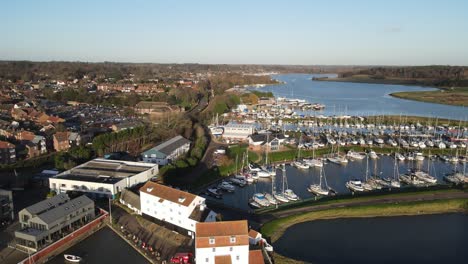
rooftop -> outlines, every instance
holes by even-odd
[[[54,178],[74,180],[97,182],[106,183],[104,182],[115,183],[125,178],[133,176],[151,169],[158,166],[157,165],[148,163],[123,161],[117,160],[99,159],[95,159],[90,161],[55,176]]]
[[[24,210],[28,211],[30,214],[35,215],[40,213],[51,209],[70,200],[69,196],[66,194],[60,194],[39,202],[35,204],[25,208]]]
[[[188,207],[197,196],[193,194],[176,189],[163,185],[149,181],[144,184],[145,185],[140,188],[140,192],[142,192],[161,198],[159,202],[166,200]]]
[[[149,156],[153,154],[157,155],[159,151],[161,153],[162,153],[166,155],[170,155],[173,151],[182,146],[188,143],[190,143],[190,141],[179,135],[177,136],[172,138],[142,153],[142,155],[147,155]]]
[[[249,252],[249,264],[262,264],[266,263],[264,261],[263,255],[261,251],[262,250],[252,250],[250,251]]]
[[[197,237],[208,237],[225,236],[244,235],[248,235],[248,226],[246,220],[241,220],[237,221],[231,221],[215,222],[211,222],[197,223],[196,227],[196,231]]]
[[[44,222],[48,224],[54,223],[54,222],[63,218],[72,212],[78,211],[78,210],[91,204],[95,203],[85,195],[82,195],[61,205],[43,213],[37,216],[40,219]]]

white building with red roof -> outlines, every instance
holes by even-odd
[[[216,221],[216,213],[206,207],[205,198],[160,184],[149,181],[145,185],[140,188],[140,199],[141,213],[150,216],[159,221],[171,225],[180,231],[186,230],[187,234],[193,237],[197,223],[202,222],[211,222]]]
[[[262,251],[258,250],[249,251],[249,234],[248,225],[246,220],[240,220],[238,221],[230,221],[203,223],[198,223],[196,226],[195,253],[197,263],[216,264],[243,264],[247,263],[252,264],[262,264],[264,263]]]

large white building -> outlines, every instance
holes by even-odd
[[[186,231],[188,235],[193,237],[197,222],[209,222],[216,221],[216,213],[207,208],[205,202],[205,198],[186,192],[166,186],[149,181],[144,186],[140,188],[140,199],[141,213],[152,217],[164,224],[169,224],[181,231]]]
[[[247,140],[247,139],[250,135],[254,133],[255,127],[253,124],[245,124],[229,123],[223,127],[224,131],[223,136],[221,136],[225,139],[238,140]]]
[[[121,192],[124,188],[128,188],[147,181],[158,174],[158,165],[148,163],[101,159],[95,159],[90,161],[50,178],[49,183],[50,189],[59,193],[64,193],[68,191],[76,191],[86,193],[98,197],[110,197],[115,198],[115,195]]]
[[[165,165],[171,162],[182,155],[186,153],[190,150],[190,146],[191,142],[183,137],[179,135],[164,142],[159,145],[144,152],[141,154],[143,162],[154,163],[161,165]]]
[[[238,221],[229,221],[205,223],[197,223],[196,228],[195,251],[196,263],[216,264],[219,263],[246,264],[263,264],[264,262],[262,252],[259,250],[249,250],[249,242],[248,225],[246,220],[242,220]]]

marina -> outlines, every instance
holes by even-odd
[[[242,187],[237,185],[233,192],[222,191],[216,188],[216,198],[206,190],[201,194],[216,203],[222,203],[228,206],[244,210],[251,210],[293,201],[288,199],[286,191],[295,193],[299,199],[316,199],[317,195],[309,187],[319,185],[331,191],[328,195],[345,195],[354,192],[356,196],[361,192],[390,192],[395,189],[404,188],[423,188],[438,185],[452,184],[443,179],[449,175],[453,175],[455,169],[463,176],[463,163],[454,164],[444,161],[437,157],[427,158],[422,161],[400,161],[389,155],[378,155],[378,159],[373,159],[350,160],[346,165],[324,162],[323,168],[317,167],[306,169],[297,168],[289,163],[285,165],[277,164],[274,177],[256,178],[253,182]],[[404,175],[410,175],[418,171],[424,171],[429,167],[429,175],[434,176],[435,182],[426,182],[415,177],[414,180],[419,184],[404,183]],[[399,176],[401,186],[391,180],[396,172]],[[278,203],[273,205],[265,196],[272,195]],[[378,183],[366,181],[366,167],[368,171],[368,180],[373,179]],[[374,188],[368,187],[371,183],[375,186],[380,184],[381,188]],[[349,182],[354,183],[353,187],[349,188]],[[325,195],[325,193],[321,193],[318,197]],[[212,186],[207,190],[213,190]],[[368,160],[368,168],[366,165]]]

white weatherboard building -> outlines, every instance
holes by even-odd
[[[158,165],[141,162],[132,162],[115,160],[99,159],[95,159],[90,161],[50,178],[49,183],[50,189],[59,193],[64,193],[68,191],[76,191],[90,194],[97,197],[110,197],[115,198],[115,195],[121,192],[124,188],[128,188],[147,181],[158,174]]]
[[[223,137],[225,139],[246,140],[250,135],[254,133],[255,127],[253,124],[243,124],[229,123],[223,127],[224,130]]]
[[[249,244],[248,225],[246,220],[241,220],[239,221],[229,221],[205,223],[198,223],[196,227],[195,252],[196,262],[199,263],[214,264],[221,263],[244,264],[248,263],[253,264],[257,264],[264,263],[262,252],[259,250],[249,250]]]
[[[143,161],[149,163],[155,163],[161,165],[165,165],[171,162],[182,155],[186,153],[190,150],[190,146],[191,142],[183,137],[179,135],[164,142],[157,146],[146,151],[141,154]]]
[[[140,199],[141,213],[152,217],[161,222],[170,224],[172,226],[186,231],[188,235],[193,237],[196,225],[199,222],[210,222],[216,220],[216,213],[207,208],[205,204],[205,198],[186,192],[149,181],[144,186],[140,188]]]

